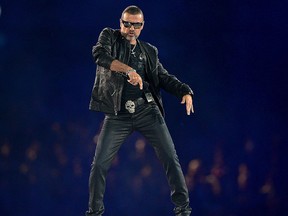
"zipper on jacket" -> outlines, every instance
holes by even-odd
[[[114,109],[114,114],[117,115],[118,114],[117,107],[117,93],[116,95],[117,90],[115,88],[113,92],[111,95],[112,99],[113,97]]]
[[[114,113],[117,117],[118,113],[119,112],[117,111],[121,109],[121,102],[122,92],[120,92],[121,89],[121,91],[123,90],[123,86],[120,90],[121,84],[120,83],[121,79],[118,77],[116,84],[116,91],[115,89],[111,96],[115,97],[114,102]],[[130,58],[131,45],[129,43],[129,47],[127,47],[127,41],[125,41],[124,54],[123,62],[128,62]],[[129,49],[128,56],[127,55],[127,48]]]

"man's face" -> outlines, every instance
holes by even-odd
[[[136,40],[139,36],[143,28],[144,24],[143,18],[142,14],[138,14],[134,15],[128,13],[124,13],[121,19],[120,20],[120,29],[121,33],[130,43],[135,44],[136,42]]]

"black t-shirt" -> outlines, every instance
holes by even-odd
[[[131,50],[130,57],[128,65],[134,69],[135,69],[137,73],[141,76],[142,80],[144,81],[146,80],[145,71],[145,61],[144,54],[142,53],[140,48],[139,45],[131,45]],[[125,80],[122,94],[122,108],[128,99],[129,100],[134,100],[140,97],[143,97],[143,90],[140,89],[139,85],[134,86]]]

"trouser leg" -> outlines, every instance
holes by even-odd
[[[119,149],[121,145],[124,141],[127,136],[131,133],[131,124],[127,121],[122,121],[120,117],[114,116],[106,116],[99,136],[95,153],[91,167],[90,175],[89,180],[89,209],[86,213],[86,216],[101,216],[104,212],[104,206],[103,201],[106,184],[106,180],[107,172],[110,167],[111,163]]]
[[[163,118],[160,113],[159,108],[151,104],[147,109],[142,112],[149,112],[149,115],[146,114],[138,118],[137,125],[137,129],[146,137],[148,141],[153,147],[155,151],[165,170],[168,181],[171,191],[171,199],[175,206],[174,211],[176,216],[189,216],[191,212],[191,209],[189,205],[189,197],[187,188],[184,177],[174,145],[173,141]]]

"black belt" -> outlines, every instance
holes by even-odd
[[[127,100],[125,104],[125,109],[130,113],[134,113],[137,107],[147,102],[149,103],[154,101],[154,99],[151,93],[150,92],[146,92],[144,95],[146,99],[145,99],[141,97],[138,98],[138,99],[131,101],[133,100]]]

